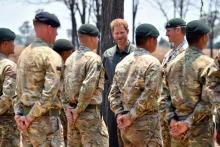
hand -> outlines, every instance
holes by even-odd
[[[15,120],[19,130],[23,130],[21,129],[25,128],[24,122],[21,120],[21,117],[23,116],[17,115],[16,114],[14,118]]]
[[[118,114],[116,120],[118,125],[121,123],[120,118],[122,115],[123,114]]]
[[[33,120],[32,118],[27,116],[28,117],[24,116],[20,116],[16,115],[15,118],[16,122],[18,126],[19,130],[24,131],[26,131],[30,125]]]
[[[71,123],[73,122],[72,109],[74,108],[67,108],[65,112],[67,119],[68,122]]]
[[[117,117],[118,128],[123,129],[130,126],[132,123],[128,114],[123,114],[125,115],[121,115]]]
[[[170,128],[172,128],[176,126],[177,121],[174,119],[172,119],[170,123]]]
[[[73,123],[74,125],[78,117],[78,113],[76,109],[73,109],[72,112],[73,119]]]
[[[78,117],[78,114],[76,110],[72,108],[67,108],[66,113],[67,119],[70,124],[74,124],[76,121]]]
[[[187,131],[189,127],[187,123],[182,121],[178,121],[180,122],[176,122],[175,126],[171,128],[171,134],[173,137],[177,137],[182,135],[183,134],[187,132],[185,131]]]

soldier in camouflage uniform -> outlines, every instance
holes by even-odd
[[[188,23],[186,27],[186,37],[189,47],[169,63],[165,71],[166,73],[166,85],[169,90],[169,96],[163,101],[167,102],[166,106],[167,120],[170,126],[170,132],[172,137],[171,142],[172,147],[208,147],[214,146],[213,141],[213,133],[212,110],[212,106],[206,91],[207,82],[207,78],[209,70],[209,64],[213,63],[212,59],[202,53],[202,49],[205,48],[208,41],[208,35],[209,29],[207,25],[200,21],[196,20]]]
[[[14,113],[12,105],[13,99],[15,95],[15,91],[16,71],[16,64],[12,61],[7,58],[8,55],[13,53],[14,49],[14,45],[15,33],[10,30],[6,28],[0,28],[0,147],[14,147],[19,146],[19,132],[17,129],[16,124],[14,118]]]
[[[73,45],[69,40],[63,39],[58,39],[54,44],[53,48],[62,58],[64,62],[65,62],[67,58],[71,55],[74,50],[74,46]],[[67,143],[67,121],[65,113],[63,107],[61,111],[60,118],[62,123],[63,129],[64,139],[66,145]],[[59,99],[63,100],[62,99],[62,93],[64,89],[63,86],[63,73],[61,76],[61,83],[60,88],[57,95]]]
[[[17,77],[17,92],[18,98],[14,106],[16,123],[21,131],[21,145],[24,147],[35,146],[33,147],[43,146],[64,147],[63,133],[62,126],[59,117],[59,111],[62,106],[62,104],[56,96],[59,88],[62,69],[63,65],[61,57],[54,51],[50,47],[55,41],[57,33],[57,29],[60,25],[58,18],[53,14],[46,12],[41,12],[35,15],[33,22],[34,26],[36,35],[36,40],[26,48],[22,52],[18,60]]]
[[[207,90],[208,94],[210,97],[210,99],[213,104],[213,108],[217,110],[215,110],[215,114],[216,132],[216,141],[220,146],[220,104],[219,106],[220,102],[219,96],[220,94],[220,51],[216,57],[215,56],[215,61],[214,63],[210,65],[210,69],[209,74],[207,79],[208,83]]]
[[[112,110],[116,116],[118,127],[120,128],[122,140],[125,147],[158,147],[162,146],[162,142],[160,130],[160,126],[158,106],[157,101],[159,97],[160,86],[161,82],[161,66],[159,61],[149,53],[155,51],[157,43],[157,38],[159,34],[158,30],[152,25],[148,24],[143,24],[138,26],[136,30],[136,39],[137,49],[136,49],[122,60],[116,67],[113,83],[109,96],[110,105]]]
[[[165,26],[166,30],[166,35],[168,36],[169,40],[169,42],[173,43],[173,49],[169,51],[168,52],[165,56],[163,60],[162,65],[163,70],[161,71],[165,71],[168,64],[179,54],[185,50],[188,46],[188,45],[185,39],[184,40],[186,23],[183,19],[179,18],[175,18],[168,21]],[[168,88],[165,84],[164,84],[166,80],[165,77],[165,72],[162,72],[163,77],[162,84],[162,88],[161,95],[159,99],[160,114],[161,124],[162,133],[163,139],[163,146],[166,147],[170,147],[171,145],[171,139],[169,129],[169,125],[167,121],[166,120],[166,110],[164,105],[166,105],[166,101],[162,101],[166,99],[166,97],[169,97]]]
[[[68,147],[108,147],[108,135],[106,126],[103,120],[100,115],[100,105],[102,101],[102,94],[104,79],[104,72],[100,56],[95,53],[97,48],[99,31],[96,27],[90,24],[84,24],[78,29],[78,34],[80,42],[80,47],[66,60],[65,67],[64,80],[65,94],[64,107],[66,114],[68,122],[68,139],[67,143]]]

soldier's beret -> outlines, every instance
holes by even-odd
[[[139,25],[136,29],[136,36],[139,37],[153,37],[157,38],[159,36],[159,32],[153,25],[149,24],[143,24]]]
[[[210,29],[209,29],[208,25],[203,22],[199,20],[194,20],[190,22],[189,22],[186,27],[186,36],[195,35],[200,35],[209,33]]]
[[[34,21],[40,22],[51,26],[55,28],[60,27],[60,22],[56,15],[46,12],[39,12],[41,13],[37,13],[35,16]]]
[[[91,24],[82,24],[78,30],[79,35],[80,34],[83,34],[96,37],[99,35],[99,31],[97,27]]]
[[[56,52],[68,51],[69,50],[74,50],[73,44],[68,40],[66,39],[59,39],[55,41],[53,48]]]
[[[0,28],[0,41],[9,41],[14,40],[16,36],[14,32],[7,28]]]
[[[183,19],[179,18],[174,18],[170,20],[166,23],[165,28],[174,28],[179,26],[182,27],[186,26],[186,23]]]

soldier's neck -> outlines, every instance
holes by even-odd
[[[174,42],[173,46],[174,44],[174,49],[175,49],[184,41],[184,37],[183,39],[178,40],[175,42]]]

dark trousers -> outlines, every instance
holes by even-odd
[[[122,141],[120,136],[120,132],[118,128],[117,129],[117,124],[116,120],[115,115],[110,109],[110,105],[108,101],[108,96],[110,89],[111,86],[107,84],[106,83],[104,88],[103,95],[103,99],[101,107],[101,114],[105,122],[108,129],[109,137],[109,147],[122,147]]]

